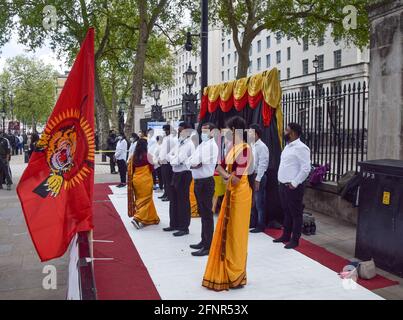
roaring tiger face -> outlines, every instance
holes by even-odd
[[[74,127],[69,128],[61,129],[55,133],[51,136],[48,142],[47,155],[47,161],[52,170],[61,173],[69,172],[74,165],[74,157],[76,149],[76,144],[77,134]]]

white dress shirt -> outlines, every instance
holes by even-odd
[[[254,162],[254,172],[256,176],[255,180],[259,182],[260,182],[263,176],[267,170],[269,165],[269,150],[266,144],[260,139],[259,139],[252,145],[252,149]]]
[[[286,145],[281,155],[281,159],[278,174],[278,181],[282,183],[290,183],[295,188],[305,181],[309,174],[311,170],[310,151],[309,147],[307,146],[298,139]]]
[[[170,136],[165,136],[163,139],[163,141],[160,147],[159,156],[158,158],[161,163],[164,164],[168,163],[169,162],[168,158],[168,154],[174,149],[178,141],[177,137],[176,137],[172,135],[168,135]]]
[[[217,164],[219,149],[213,137],[208,140],[203,142],[197,147],[195,151],[191,156],[189,160],[189,166],[197,166],[201,163],[203,165],[199,168],[195,169],[191,169],[193,179],[202,179],[214,176],[214,172]]]
[[[160,166],[158,162],[159,157],[159,153],[161,149],[161,144],[157,143],[156,143],[151,154],[153,158],[153,162],[155,170],[156,169],[160,167]]]
[[[115,159],[118,160],[125,160],[126,162],[127,150],[127,143],[125,139],[122,139],[117,142],[115,154]]]
[[[191,155],[195,152],[195,148],[194,144],[189,137],[182,140],[178,141],[173,150],[167,155],[167,160],[171,163],[173,172],[178,172],[189,171],[190,167],[189,160]]]
[[[137,141],[133,142],[132,142],[129,149],[128,156],[128,162],[129,160],[133,155],[137,144]]]

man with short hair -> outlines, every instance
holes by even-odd
[[[11,147],[10,143],[6,137],[5,133],[0,133],[0,189],[3,189],[3,183],[5,182],[7,186],[7,190],[11,190],[12,181],[10,168],[9,163],[11,156]]]
[[[163,125],[164,136],[160,148],[158,156],[158,161],[161,166],[161,172],[164,183],[164,191],[163,195],[159,198],[163,201],[170,201],[172,197],[172,177],[173,173],[171,164],[169,163],[168,154],[174,149],[177,142],[177,137],[174,136],[174,132],[169,124]],[[174,229],[171,230],[171,226],[163,229],[166,231],[173,231]]]
[[[198,251],[192,253],[193,256],[204,256],[209,254],[211,244],[214,231],[214,221],[212,208],[212,204],[215,188],[214,174],[217,163],[219,152],[217,144],[214,138],[215,125],[211,123],[206,123],[202,125],[201,139],[202,141],[190,158],[189,161],[191,167],[192,175],[194,182],[194,192],[197,203],[198,212],[201,217],[201,242],[190,246],[193,249],[198,249]]]
[[[173,150],[168,154],[167,158],[172,166],[173,175],[172,176],[172,196],[170,199],[170,206],[169,210],[170,216],[170,225],[169,229],[163,229],[166,231],[171,231],[178,230],[173,235],[177,237],[183,236],[189,234],[189,227],[191,219],[191,210],[189,194],[190,190],[190,186],[192,179],[192,174],[190,170],[189,161],[190,156],[194,153],[195,147],[190,137],[192,129],[191,125],[185,122],[180,122],[178,129],[178,142]]]
[[[109,151],[105,154],[110,158],[110,166],[111,174],[117,174],[115,167],[115,161],[114,154],[116,147],[117,141],[115,132],[112,128],[112,130],[110,130],[109,135],[107,139],[107,151]]]
[[[265,197],[267,177],[267,171],[269,164],[269,150],[266,144],[261,140],[262,134],[262,128],[257,124],[251,124],[249,131],[249,136],[252,141],[252,149],[254,162],[253,169],[254,184],[253,193],[252,220],[252,225],[254,228],[249,232],[254,233],[259,233],[264,231],[266,227],[265,206]]]
[[[290,123],[286,129],[284,137],[287,144],[282,153],[280,163],[278,174],[280,201],[284,212],[284,227],[282,236],[272,241],[276,243],[287,242],[285,248],[289,250],[298,246],[301,235],[303,220],[303,207],[304,183],[308,176],[311,170],[310,149],[300,139],[302,133],[302,129],[300,125],[296,123]]]

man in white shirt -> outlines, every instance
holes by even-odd
[[[189,162],[194,182],[194,191],[197,203],[198,211],[201,217],[201,222],[202,226],[201,231],[201,243],[189,246],[193,249],[198,249],[198,251],[192,253],[193,256],[204,256],[209,254],[212,239],[214,231],[214,223],[212,207],[212,202],[215,188],[214,175],[219,153],[218,147],[214,137],[216,129],[215,125],[211,123],[206,123],[202,125],[201,139],[202,141],[190,158]]]
[[[179,124],[178,131],[178,142],[173,150],[169,153],[167,158],[172,166],[173,175],[172,176],[172,196],[170,199],[170,206],[169,210],[170,218],[170,225],[169,229],[163,229],[166,231],[171,231],[178,230],[173,235],[177,237],[187,235],[189,232],[189,227],[191,219],[191,209],[189,195],[189,191],[192,178],[192,174],[190,170],[189,161],[190,156],[194,153],[195,147],[190,137],[192,129],[190,124],[183,122]]]
[[[302,129],[300,125],[295,123],[290,123],[286,129],[284,138],[287,144],[282,153],[280,163],[278,174],[280,201],[284,212],[284,226],[283,235],[279,238],[272,241],[277,243],[282,242],[288,242],[284,248],[291,249],[298,246],[302,228],[303,218],[303,205],[304,183],[309,175],[311,169],[310,150],[305,144],[301,142],[300,137],[302,134]]]
[[[252,148],[254,163],[253,170],[254,170],[253,174],[254,180],[253,201],[251,225],[254,228],[249,232],[254,233],[259,233],[264,231],[266,227],[265,202],[266,194],[266,187],[267,177],[266,172],[269,165],[269,150],[266,144],[261,140],[262,134],[262,128],[257,124],[253,124],[250,126],[249,135],[253,143]]]
[[[159,158],[159,153],[161,148],[162,140],[163,142],[162,136],[157,136],[156,138],[156,142],[152,151],[150,152],[153,158],[154,170],[155,168],[156,175],[158,179],[159,188],[160,190],[164,190],[164,184],[161,171],[161,167],[158,160]]]
[[[161,166],[161,171],[164,182],[164,194],[159,198],[163,201],[170,201],[172,196],[172,177],[173,173],[171,164],[170,164],[168,159],[168,155],[174,148],[177,143],[177,137],[174,136],[174,132],[169,124],[163,125],[163,130],[165,134],[162,143],[160,147],[158,158],[159,163]],[[163,229],[166,231],[171,231],[176,230],[169,227]]]
[[[118,141],[116,147],[115,155],[114,156],[117,163],[120,176],[120,181],[121,183],[116,187],[120,188],[124,187],[126,184],[126,180],[127,166],[126,162],[127,156],[127,142],[123,134],[118,135]]]

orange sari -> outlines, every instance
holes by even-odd
[[[153,179],[151,171],[148,165],[139,167],[135,167],[133,172],[132,156],[128,163],[128,216],[145,225],[159,224],[160,220],[155,208],[153,200]]]
[[[240,183],[233,187],[230,177],[226,190],[217,223],[202,284],[206,288],[217,291],[227,290],[241,285],[245,285],[247,281],[246,274],[247,248],[248,244],[249,226],[252,198],[252,191],[250,187],[247,174],[241,176]],[[246,149],[250,150],[247,144],[242,143],[233,147],[228,154],[226,158],[226,163],[231,163],[230,159],[235,159]],[[227,165],[228,172],[232,172],[232,164]]]

